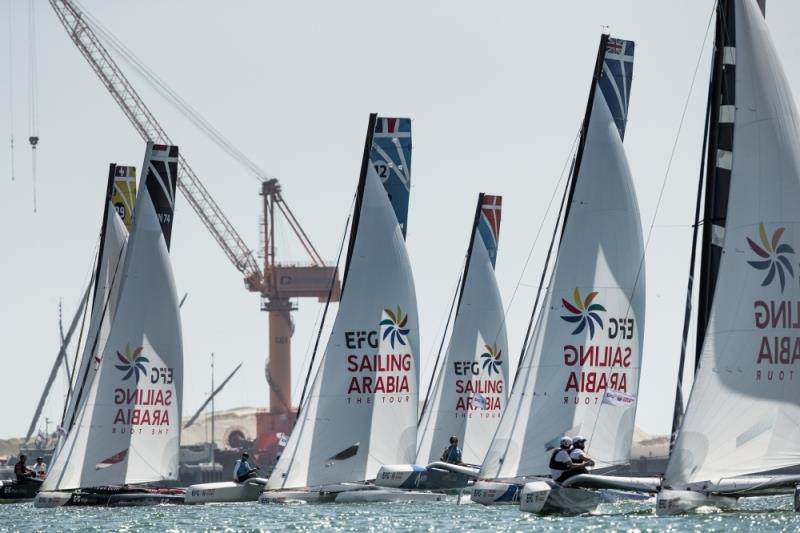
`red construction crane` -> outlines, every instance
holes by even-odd
[[[298,308],[291,298],[314,297],[324,302],[330,295],[333,301],[338,300],[340,289],[338,270],[334,267],[326,266],[283,199],[278,181],[260,176],[262,184],[260,193],[263,197],[264,264],[262,270],[254,256],[181,153],[179,164],[178,187],[206,227],[236,268],[243,274],[246,288],[262,295],[262,309],[268,313],[270,341],[266,373],[270,389],[271,432],[289,431],[291,406],[291,348],[292,324],[290,312]],[[172,144],[169,137],[142,100],[100,40],[83,12],[70,0],[49,0],[60,21],[74,43],[144,140]],[[276,210],[282,214],[310,257],[310,266],[277,263],[274,236]],[[219,143],[236,157],[240,152],[223,139]],[[258,168],[250,164],[251,171]]]

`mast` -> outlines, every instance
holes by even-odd
[[[105,193],[104,204],[99,245],[95,270],[94,286],[90,316],[92,316],[97,305],[107,305],[107,302],[97,302],[97,294],[103,262],[106,237],[106,230],[109,214],[109,208],[113,194],[116,169],[116,164],[112,162],[109,166],[106,191]],[[94,353],[96,343],[99,336],[99,329],[95,339],[87,339],[87,342],[93,342],[92,349],[86,361],[82,361],[83,367],[81,382],[77,392],[76,407],[80,402],[83,394],[86,381],[93,360],[90,354]],[[77,409],[73,410],[71,420],[67,421],[65,419],[68,407],[68,402],[65,402],[64,409],[62,416],[61,426],[68,432],[72,429],[77,411]],[[77,367],[73,367],[73,372],[77,371]]]
[[[566,226],[568,220],[576,184],[580,171],[584,151],[589,129],[589,125],[594,101],[595,93],[602,75],[603,66],[609,37],[609,34],[602,34],[599,46],[587,103],[586,110],[581,130],[578,148],[572,168],[572,172],[568,187],[569,191],[566,206],[566,210],[563,218],[561,236],[563,237]]]
[[[458,313],[461,303],[471,260],[475,236],[478,231],[478,225],[480,218],[485,193],[479,193],[475,214],[473,220],[472,231],[469,242],[465,264],[459,283],[457,303],[455,306],[455,316],[458,317]],[[434,384],[437,368],[438,368],[445,339],[447,335],[447,330],[452,314],[452,306],[451,313],[448,313],[448,318],[434,365],[432,374],[420,414],[418,421],[418,426],[423,420]]]
[[[722,253],[727,214],[728,195],[730,187],[734,126],[733,121],[735,110],[735,42],[734,3],[728,0],[720,0],[717,5],[715,48],[713,57],[707,138],[706,170],[701,265],[696,346],[695,371],[698,367],[713,300]]]
[[[347,279],[359,225],[363,200],[364,190],[372,146],[374,133],[377,117],[377,113],[371,113],[369,117],[367,133],[365,140],[364,150],[355,201],[353,221],[351,227],[344,273],[342,280],[342,285],[341,294],[343,294]]]
[[[211,426],[210,449],[210,464],[213,465],[215,461],[215,405],[214,400],[215,396],[214,391],[215,391],[214,384],[214,354],[212,351],[211,356],[211,389],[212,393],[211,402]]]

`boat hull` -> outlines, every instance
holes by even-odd
[[[266,483],[266,479],[260,478],[255,478],[243,483],[227,482],[209,483],[193,485],[187,488],[185,496],[184,503],[189,504],[222,503],[257,501]]]
[[[599,505],[605,501],[603,494],[598,491],[576,488],[563,487],[551,481],[540,480],[527,483],[521,490],[519,499],[521,511],[542,514],[580,514],[594,512]]]
[[[656,494],[656,514],[660,516],[665,516],[690,513],[702,507],[711,507],[725,510],[735,508],[737,501],[736,497],[711,494],[707,494],[695,491],[683,490],[663,490]]]
[[[427,466],[407,464],[399,465],[385,465],[380,468],[376,477],[375,484],[382,487],[406,489],[431,490],[442,490],[459,489],[467,487],[478,475],[478,469],[448,465],[439,466],[442,463],[434,463]]]
[[[40,508],[48,508],[66,506],[100,506],[119,507],[148,506],[166,504],[181,504],[185,501],[183,491],[158,489],[139,489],[107,487],[93,489],[84,489],[73,491],[53,491],[39,492],[34,499],[34,506]]]
[[[32,500],[39,490],[41,483],[20,483],[16,481],[0,481],[0,503],[14,503]]]
[[[472,488],[471,495],[471,501],[484,505],[513,505],[519,503],[519,498],[522,485],[514,483],[490,481],[476,481]]]
[[[338,493],[333,501],[336,503],[360,503],[383,502],[419,502],[442,501],[446,499],[445,495],[441,493],[407,490],[376,489],[374,490],[365,490],[349,491]]]
[[[278,491],[268,491],[262,492],[258,498],[258,502],[264,504],[281,504],[304,503],[329,503],[335,500],[337,493],[305,490],[282,490]]]

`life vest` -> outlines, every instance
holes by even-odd
[[[549,468],[553,470],[558,470],[563,471],[567,470],[570,465],[568,462],[557,461],[556,458],[559,452],[563,451],[566,452],[569,458],[569,451],[560,448],[553,451],[551,456],[549,464]]]

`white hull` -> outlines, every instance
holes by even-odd
[[[410,464],[392,465],[382,465],[376,476],[375,485],[390,488],[429,490],[445,490],[466,488],[477,476],[480,471],[476,468],[435,462],[426,466]]]
[[[604,502],[605,498],[599,491],[564,487],[557,485],[550,481],[535,481],[526,484],[521,490],[519,499],[520,511],[545,514],[550,513],[579,514],[594,512],[600,504]]]
[[[377,489],[375,490],[362,490],[342,492],[336,495],[334,503],[359,503],[382,502],[401,502],[442,501],[446,499],[445,495],[440,493],[417,491],[396,490],[384,489]]]
[[[725,496],[710,494],[706,494],[694,491],[682,490],[661,490],[656,497],[656,514],[660,516],[665,516],[689,513],[703,507],[709,507],[724,510],[735,508],[737,502],[737,498],[730,496]]]
[[[484,505],[498,505],[519,504],[519,492],[523,485],[513,483],[489,481],[478,481],[472,486],[471,497],[471,501]]]
[[[185,503],[190,504],[221,503],[240,502],[257,501],[266,482],[266,479],[258,478],[253,478],[244,483],[226,482],[208,483],[189,486],[186,490]]]
[[[39,492],[34,499],[34,507],[39,508],[52,508],[64,506],[69,502],[72,496],[71,492],[49,491],[45,492]]]

